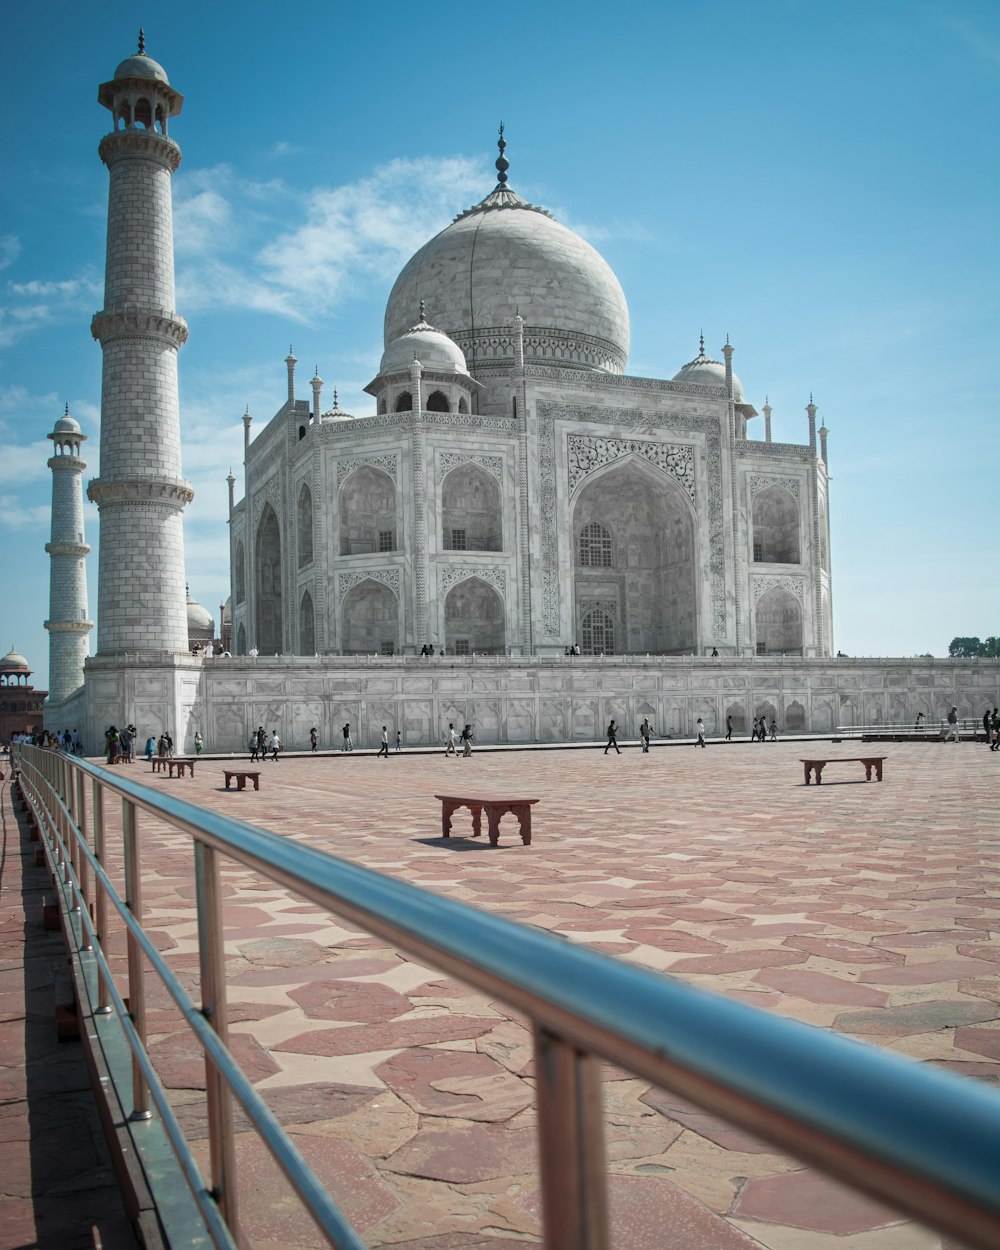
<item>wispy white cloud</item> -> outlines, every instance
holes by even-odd
[[[16,260],[21,250],[20,240],[13,235],[0,236],[0,270],[7,268]]]
[[[50,525],[50,510],[48,505],[37,505],[25,507],[22,501],[16,496],[0,494],[0,525],[10,530],[32,530],[39,529],[47,531]]]
[[[0,347],[9,346],[23,336],[43,327],[76,319],[93,309],[102,292],[102,283],[95,273],[89,270],[85,270],[75,277],[61,280],[30,280],[23,282],[7,282],[5,289],[5,299],[0,311]]]
[[[416,248],[449,222],[456,211],[484,193],[480,162],[464,157],[435,158],[396,159],[354,183],[299,192],[279,180],[243,182],[228,165],[194,172],[179,189],[175,231],[178,265],[179,305],[189,310],[230,307],[275,313],[304,323],[331,312],[368,277],[391,279]]]

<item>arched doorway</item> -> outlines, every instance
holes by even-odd
[[[773,587],[759,597],[755,611],[756,645],[757,654],[802,654],[802,613],[800,603],[789,590],[781,587]]]
[[[394,654],[398,651],[399,637],[399,614],[397,597],[388,586],[372,579],[367,579],[349,591],[344,600],[342,610],[342,654]]]
[[[300,568],[313,561],[313,509],[311,492],[308,484],[303,483],[298,499],[297,514],[298,562]]]
[[[241,604],[245,602],[245,556],[244,545],[242,541],[238,541],[236,545],[234,579],[234,603]]]
[[[631,458],[594,476],[579,492],[573,507],[575,619],[574,637],[583,651],[670,654],[695,650],[697,639],[697,616],[693,509],[681,486],[645,462]],[[606,645],[609,617],[613,627],[613,646]]]
[[[340,528],[340,555],[352,555],[391,552],[396,550],[396,492],[394,483],[388,474],[370,466],[363,466],[346,478],[339,494]]]
[[[445,601],[445,645],[449,654],[504,653],[506,648],[504,604],[498,592],[481,578],[473,577],[459,583],[450,590]]]
[[[246,638],[246,632],[244,627],[241,623],[237,632],[236,655],[245,655],[247,651]]]
[[[773,486],[760,491],[754,498],[752,508],[753,534],[753,560],[757,562],[796,564],[800,562],[799,545],[799,509],[796,500],[788,490],[780,486]]]
[[[283,648],[282,560],[280,532],[276,516],[270,505],[266,505],[258,528],[255,555],[256,646],[263,655],[281,654]]]
[[[471,463],[459,466],[448,473],[442,484],[442,546],[444,550],[499,551],[503,549],[502,519],[499,483],[494,475]]]

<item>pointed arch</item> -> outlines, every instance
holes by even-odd
[[[311,491],[308,483],[303,482],[297,501],[297,513],[298,565],[300,569],[313,561],[313,508]]]
[[[299,655],[312,655],[316,654],[315,635],[315,618],[313,602],[311,595],[307,589],[302,595],[299,607]]]
[[[505,610],[502,598],[495,588],[478,577],[470,577],[455,585],[448,593],[444,607],[445,629],[445,644],[449,654],[493,653],[504,654],[506,647]]]
[[[246,635],[245,626],[241,623],[237,632],[237,637],[236,654],[241,655],[247,654]]]
[[[395,412],[413,411],[413,403],[412,394],[408,391],[403,391],[397,396],[394,407]]]
[[[753,558],[755,562],[794,564],[800,563],[799,520],[799,504],[789,490],[779,485],[774,485],[760,491],[754,498],[752,508],[753,542]]]
[[[618,653],[678,654],[695,650],[697,643],[698,604],[695,559],[695,519],[692,503],[679,483],[640,456],[628,455],[592,473],[578,489],[572,505],[573,572],[575,603],[575,631],[583,647],[584,622],[595,606],[614,615],[614,650]]]
[[[596,655],[610,655],[615,653],[615,634],[614,619],[611,612],[600,606],[588,606],[583,612],[580,627],[581,652],[585,654]]]
[[[476,464],[467,463],[455,467],[444,477],[441,488],[442,546],[444,550],[503,551],[503,530],[500,486],[495,476]]]
[[[389,474],[371,465],[363,465],[346,477],[339,491],[340,541],[340,555],[354,555],[392,552],[397,549],[396,486]]]
[[[235,554],[234,583],[234,600],[237,605],[245,602],[246,591],[245,550],[243,540],[237,540]]]
[[[782,587],[773,587],[761,595],[757,602],[755,610],[755,633],[757,654],[802,654],[802,609],[796,597],[788,590]]]
[[[344,599],[341,613],[343,654],[395,654],[399,648],[399,604],[396,594],[383,582],[367,578],[348,592]]]
[[[442,391],[436,389],[429,394],[426,403],[426,410],[438,412],[451,412],[451,406],[447,397]]]
[[[282,597],[283,575],[280,528],[273,508],[269,504],[264,507],[258,528],[255,555],[256,642],[261,654],[280,654],[283,649],[283,606]]]

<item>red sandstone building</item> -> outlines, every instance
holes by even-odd
[[[42,727],[43,705],[49,691],[35,689],[29,682],[31,671],[25,658],[11,649],[0,661],[0,742],[8,743],[14,733],[29,732]]]

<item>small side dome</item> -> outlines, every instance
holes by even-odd
[[[331,409],[321,414],[320,421],[325,422],[340,420],[354,420],[354,415],[340,408],[338,393],[336,389],[334,391],[334,403]]]
[[[702,338],[700,352],[698,356],[683,366],[673,378],[672,381],[726,389],[726,371],[724,363],[708,357],[704,351],[704,342]],[[734,403],[745,404],[745,399],[742,384],[734,372],[733,377]]]
[[[421,307],[421,319],[390,343],[383,354],[379,369],[379,375],[408,371],[415,357],[426,371],[454,373],[469,377],[465,356],[458,344],[446,334],[427,323]]]
[[[57,434],[81,434],[81,428],[78,422],[69,415],[68,412],[56,422],[53,433]]]
[[[186,606],[187,610],[187,621],[189,634],[193,631],[210,631],[214,636],[214,619],[206,609],[192,598],[188,589]]]
[[[0,659],[0,672],[30,672],[27,660],[12,648],[7,654]]]

